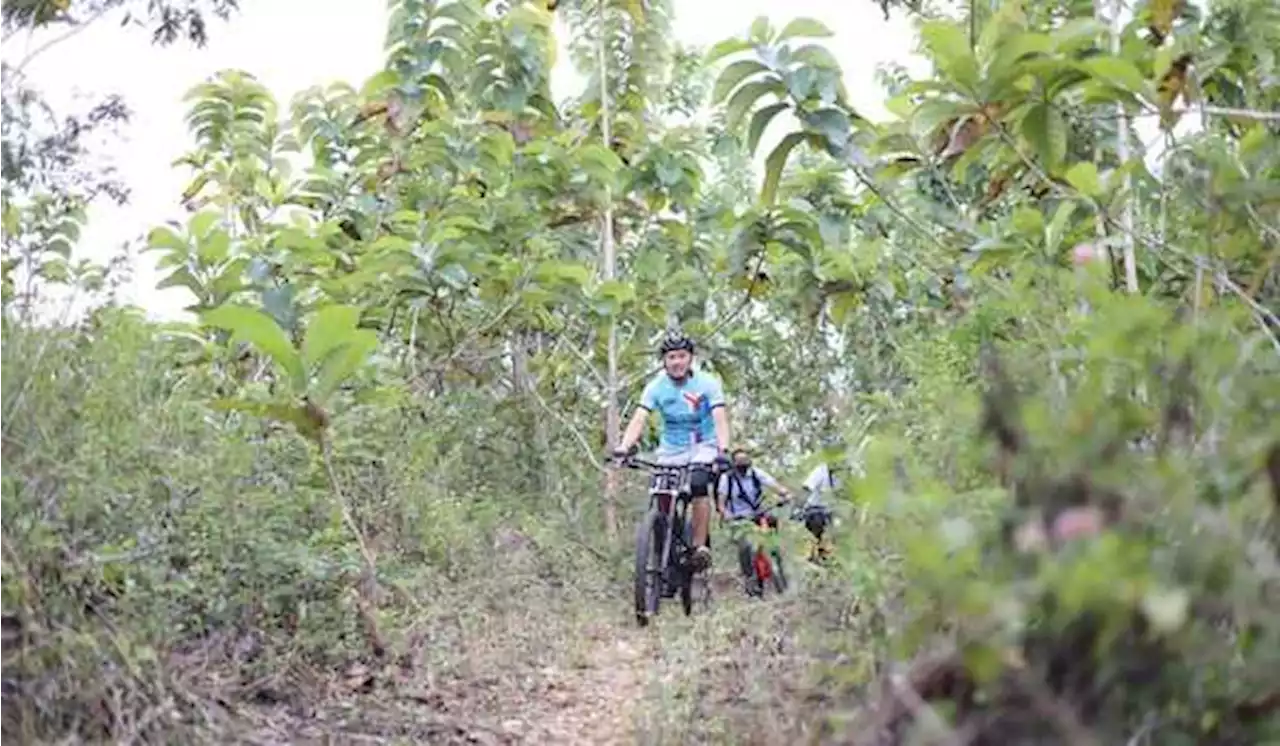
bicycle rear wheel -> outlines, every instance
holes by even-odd
[[[656,510],[650,509],[637,528],[636,542],[634,591],[635,611],[637,623],[642,627],[647,626],[650,617],[658,615],[661,598],[661,559],[665,534],[665,517]]]

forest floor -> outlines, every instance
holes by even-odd
[[[449,622],[442,614],[429,621],[435,634],[422,636],[413,661],[375,672],[359,666],[327,682],[325,696],[290,698],[236,710],[219,730],[219,741],[253,744],[589,744],[780,743],[811,733],[812,718],[795,711],[794,703],[812,700],[815,682],[805,679],[813,659],[802,648],[792,619],[803,603],[790,595],[761,601],[745,599],[735,574],[719,561],[712,578],[713,607],[687,618],[675,600],[664,603],[662,614],[646,628],[639,628],[621,594],[587,603],[566,601],[572,594],[548,593],[543,600],[524,598],[513,608],[476,609]],[[789,697],[792,704],[779,710],[777,696]]]

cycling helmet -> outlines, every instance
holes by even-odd
[[[659,346],[659,355],[663,356],[667,353],[674,350],[686,350],[692,355],[695,351],[695,345],[692,339],[689,338],[679,331],[668,331]]]

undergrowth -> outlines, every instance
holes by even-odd
[[[281,717],[328,719],[324,711],[334,699],[429,683],[438,690],[421,696],[469,712],[489,683],[517,674],[513,662],[533,666],[571,650],[571,631],[615,590],[610,552],[591,546],[543,497],[497,500],[493,481],[475,480],[471,492],[441,492],[441,465],[459,457],[454,442],[423,424],[421,413],[405,409],[357,414],[345,423],[350,447],[338,449],[336,470],[377,560],[377,594],[365,595],[368,579],[311,448],[290,431],[211,412],[200,392],[213,384],[203,370],[172,368],[172,353],[147,324],[126,313],[108,310],[81,329],[33,332],[5,330],[4,435],[4,732],[24,742],[51,742],[70,735],[91,740],[218,740],[248,720],[269,728]]]

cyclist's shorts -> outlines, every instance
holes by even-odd
[[[831,523],[831,513],[829,509],[821,508],[807,508],[803,514],[803,519],[806,529],[817,538],[821,539],[826,529]]]
[[[677,448],[661,447],[653,453],[653,460],[660,464],[668,466],[677,466],[687,464],[699,464],[708,465],[714,463],[718,454],[718,448],[712,443],[699,443],[687,447]]]
[[[660,448],[650,454],[648,460],[664,466],[673,467],[689,465],[697,465],[709,467],[713,464],[718,454],[718,449],[712,444],[703,443],[681,448]],[[714,489],[712,469],[691,469],[690,485],[693,495],[700,498],[708,496]],[[670,477],[655,473],[650,480],[650,488],[675,489],[677,484],[664,484]]]

